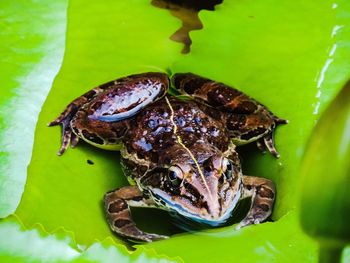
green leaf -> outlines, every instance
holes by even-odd
[[[45,231],[42,225],[36,225],[36,229],[30,230],[25,230],[16,217],[0,221],[0,236],[8,238],[0,240],[0,261],[3,262],[89,262],[116,262],[120,263],[133,261],[134,262],[159,262],[160,257],[165,262],[179,262],[179,258],[174,258],[170,259],[163,255],[158,255],[153,251],[142,249],[132,253],[123,246],[115,244],[111,239],[107,239],[102,242],[93,243],[90,247],[86,248],[79,247],[75,244],[71,234],[63,229],[60,229],[50,234]]]
[[[350,228],[348,223],[350,219],[349,209],[350,205],[350,201],[348,197],[348,187],[350,183],[350,167],[349,163],[350,153],[350,80],[347,83],[318,122],[308,146],[304,159],[301,173],[303,180],[303,189],[301,199],[301,206],[300,220],[304,230],[311,236],[319,241],[322,248],[322,257],[330,257],[328,261],[324,260],[324,262],[337,262],[336,258],[339,257],[342,249],[346,244],[350,242]],[[324,139],[327,138],[328,147],[324,147]],[[328,190],[322,191],[323,187]]]
[[[283,217],[275,223],[266,223],[251,227],[244,228],[240,231],[235,231],[233,227],[229,227],[206,231],[177,236],[165,241],[152,243],[143,247],[152,248],[159,253],[165,253],[169,256],[181,255],[181,258],[186,262],[200,262],[200,259],[205,259],[212,260],[216,262],[238,262],[242,263],[257,262],[315,262],[316,247],[314,243],[309,240],[299,227],[295,211]]]
[[[69,149],[61,158],[55,155],[60,145],[60,129],[45,127],[47,123],[57,116],[70,101],[92,87],[112,79],[132,73],[151,71],[193,72],[235,86],[265,104],[280,117],[289,119],[290,124],[278,128],[276,136],[277,146],[282,156],[280,160],[259,153],[253,145],[239,149],[242,156],[244,172],[273,179],[277,185],[277,201],[273,218],[276,222],[253,226],[237,231],[232,226],[209,231],[176,235],[169,240],[138,246],[136,252],[148,248],[160,255],[178,256],[189,262],[195,262],[205,258],[224,261],[228,259],[251,262],[257,260],[283,262],[314,262],[316,258],[316,245],[300,231],[293,208],[297,201],[300,162],[307,139],[319,115],[335,95],[350,73],[348,64],[350,51],[349,19],[350,7],[346,0],[337,1],[337,7],[332,1],[324,0],[317,3],[310,1],[245,0],[241,1],[226,1],[213,12],[203,11],[200,16],[205,28],[192,34],[193,46],[189,55],[180,55],[181,46],[169,40],[169,36],[180,26],[180,22],[162,10],[153,8],[147,0],[89,2],[77,0],[69,2],[68,23],[65,54],[63,64],[40,114],[35,135],[35,143],[24,194],[16,214],[28,229],[42,224],[46,231],[51,232],[62,227],[67,231],[71,232],[78,246],[99,247],[100,241],[108,238],[117,243],[125,243],[110,231],[105,220],[101,200],[106,191],[128,184],[122,175],[118,153],[106,152],[81,143],[73,150]],[[175,233],[165,215],[147,210],[137,214],[142,228],[161,233]],[[96,261],[103,261],[103,256],[96,251],[90,253]],[[150,258],[160,259],[147,250],[144,254]],[[124,251],[114,250],[115,256],[123,256]],[[94,164],[90,166],[86,160],[92,160]],[[0,255],[7,252],[6,246]]]
[[[33,144],[34,131],[39,111],[52,84],[53,79],[59,69],[63,55],[67,0],[53,1],[45,0],[40,2],[23,0],[15,1],[5,0],[0,2],[0,66],[1,70],[0,79],[1,84],[0,95],[0,186],[0,218],[13,213],[20,201],[27,175],[27,166],[30,160]]]

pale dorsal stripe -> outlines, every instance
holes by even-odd
[[[206,182],[205,177],[197,161],[191,151],[186,146],[182,141],[181,137],[178,135],[177,134],[177,126],[174,120],[174,111],[172,107],[170,102],[166,96],[165,99],[168,105],[171,112],[170,119],[171,123],[172,121],[173,127],[174,127],[173,132],[175,135],[178,143],[187,151],[191,158],[194,162],[200,175],[207,190],[210,195],[211,198],[212,196],[209,186]]]

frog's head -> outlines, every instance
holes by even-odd
[[[183,145],[175,145],[160,156],[160,163],[165,164],[160,168],[155,170],[147,176],[145,176],[142,184],[150,193],[155,201],[161,206],[175,213],[198,222],[215,226],[224,223],[230,216],[240,197],[241,183],[241,171],[237,154],[235,152],[230,154],[220,152],[218,149],[203,143],[197,143],[192,147],[188,148]]]

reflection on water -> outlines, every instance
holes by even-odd
[[[182,26],[172,35],[170,37],[171,40],[185,44],[182,50],[183,54],[189,53],[192,42],[189,35],[190,31],[202,29],[203,26],[198,16],[199,11],[204,9],[207,10],[214,10],[215,5],[222,3],[222,0],[206,0],[200,1],[196,0],[190,1],[192,0],[152,0],[151,4],[156,7],[169,10],[172,15],[176,17],[182,21]]]

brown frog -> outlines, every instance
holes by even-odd
[[[241,92],[222,83],[217,82],[189,73],[178,73],[171,77],[172,85],[178,92],[187,97],[180,99],[176,96],[166,95],[171,84],[169,78],[165,73],[144,73],[121,78],[101,85],[89,91],[69,104],[60,116],[48,125],[59,125],[63,126],[62,145],[58,153],[62,155],[69,145],[74,146],[82,139],[95,146],[110,150],[117,150],[121,152],[123,169],[132,186],[126,186],[107,193],[104,198],[107,219],[112,230],[118,234],[132,240],[148,242],[168,237],[144,232],[137,227],[132,218],[129,207],[155,207],[166,210],[180,218],[213,226],[218,226],[225,223],[240,200],[246,198],[251,198],[251,207],[245,218],[238,224],[238,228],[252,224],[257,224],[267,219],[271,213],[275,196],[275,185],[268,179],[242,175],[239,157],[235,150],[235,146],[256,141],[259,149],[267,150],[276,157],[279,156],[274,146],[273,139],[274,130],[278,124],[284,124],[288,122],[277,117],[261,104]]]

